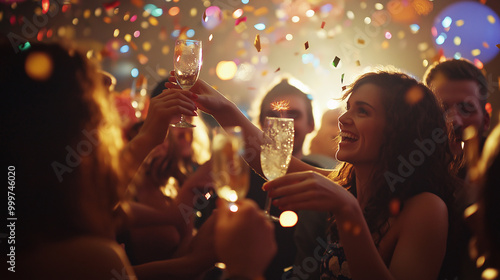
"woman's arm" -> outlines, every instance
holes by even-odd
[[[383,261],[375,245],[362,211],[357,199],[342,187],[334,183],[327,178],[313,172],[301,172],[287,175],[264,184],[264,189],[269,191],[269,195],[273,200],[273,204],[283,210],[310,210],[331,212],[335,216],[340,240],[347,258],[351,274],[354,280],[369,279],[436,279],[438,275],[446,249],[448,222],[447,208],[443,201],[435,195],[428,193],[422,193],[408,200],[397,218],[398,229],[398,238],[389,267]]]
[[[125,147],[120,155],[122,164],[126,171],[127,181],[131,180],[133,176],[147,155],[158,145],[164,141],[169,125],[175,117],[181,114],[192,116],[196,116],[196,106],[191,97],[196,95],[192,93],[188,94],[183,94],[176,92],[167,92],[159,95],[151,100],[146,119],[137,136],[132,139]]]
[[[203,111],[213,116],[222,127],[238,126],[242,127],[245,140],[245,153],[244,158],[255,171],[263,175],[260,162],[260,147],[263,142],[263,132],[257,127],[240,111],[236,105],[204,81],[200,79],[190,90],[198,95],[194,99],[197,106]],[[329,174],[330,170],[319,169],[302,162],[299,159],[292,157],[288,172],[306,171],[309,170],[318,172],[325,175]],[[171,76],[168,83],[164,84],[168,88],[173,89],[178,87],[175,83],[175,78]],[[188,94],[190,92],[180,91]]]

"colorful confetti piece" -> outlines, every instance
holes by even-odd
[[[365,40],[360,38],[359,37],[357,41],[358,43],[359,44],[364,45],[365,44]]]
[[[347,86],[342,86],[342,91],[346,90]]]
[[[496,47],[500,49],[500,44],[497,44]]]
[[[275,71],[275,73],[279,71],[280,71],[280,67],[278,67]]]
[[[340,58],[337,56],[336,56],[332,63],[333,66],[336,67],[337,67],[339,62],[340,62]]]
[[[305,46],[305,50],[307,50],[309,48],[309,44],[307,40],[304,45]]]
[[[246,17],[242,17],[235,20],[235,26],[239,25],[241,22],[245,22],[247,21],[247,17],[245,16]]]
[[[254,41],[254,45],[258,52],[262,51],[261,50],[260,36],[261,35],[257,34]]]
[[[341,76],[341,83],[343,83],[344,79],[344,77],[345,73],[344,72]]]
[[[356,60],[355,64],[356,62],[356,66],[360,66],[361,65],[359,60]]]
[[[321,29],[324,29],[324,27],[326,23],[324,20],[321,25]]]

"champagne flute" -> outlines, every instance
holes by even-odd
[[[202,64],[202,42],[197,40],[184,40],[178,39],[175,41],[174,56],[174,71],[176,80],[179,86],[184,90],[189,90],[197,81]],[[195,125],[187,122],[183,114],[181,114],[180,122],[170,125],[174,127],[185,128],[195,127]]]
[[[265,176],[269,180],[273,180],[286,174],[292,156],[294,137],[294,119],[288,118],[266,117],[264,124],[264,142],[261,146],[261,152],[260,157],[262,170]],[[279,218],[270,215],[271,199],[267,196],[264,210],[267,216],[274,221],[279,221]]]
[[[140,74],[138,77],[133,80],[133,82],[130,94],[131,100],[131,104],[135,111],[135,116],[138,120],[142,118],[142,113],[144,109],[147,98],[147,79],[144,75]]]
[[[215,190],[218,196],[227,202],[232,212],[237,211],[236,201],[246,196],[249,188],[249,176],[250,178],[249,168],[242,156],[244,152],[244,144],[241,127],[234,127],[223,129],[219,127],[214,128],[214,133],[212,145],[212,174]]]

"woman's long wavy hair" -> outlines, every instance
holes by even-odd
[[[454,177],[455,170],[454,159],[449,147],[448,141],[450,130],[445,120],[441,106],[433,94],[427,87],[405,74],[381,71],[364,74],[352,84],[348,91],[343,96],[344,100],[355,94],[357,89],[363,85],[368,84],[376,85],[380,90],[384,107],[386,124],[384,130],[380,132],[385,139],[380,149],[379,159],[371,176],[370,190],[373,195],[366,202],[363,210],[364,216],[377,246],[387,231],[389,218],[398,214],[404,206],[407,200],[420,193],[429,192],[437,195],[447,204],[448,209],[452,209],[454,202],[454,191],[457,186]],[[332,180],[356,194],[356,177],[354,165],[348,163],[344,163],[329,176]],[[339,238],[334,221],[330,229],[334,239]],[[399,166],[409,164],[403,169]],[[391,205],[399,206],[396,210]]]

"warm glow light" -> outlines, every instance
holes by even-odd
[[[364,22],[366,24],[370,24],[371,22],[371,18],[369,17],[365,17]]]
[[[482,279],[488,280],[492,280],[497,278],[498,276],[498,270],[493,268],[488,268],[484,270],[481,276],[482,276]]]
[[[282,212],[279,218],[280,223],[282,227],[291,227],[295,226],[298,220],[298,217],[296,213],[292,211],[285,211],[283,212]]]
[[[291,20],[292,20],[292,22],[296,23],[300,21],[300,18],[297,16],[293,16]]]
[[[292,34],[288,34],[285,36],[286,40],[291,41],[293,39],[293,35]]]
[[[115,38],[119,35],[120,32],[119,29],[115,29],[113,35]]]
[[[26,73],[31,79],[40,81],[44,81],[48,79],[51,75],[53,70],[53,64],[52,60],[46,53],[42,52],[33,52],[26,58],[25,65],[25,69]]]
[[[237,212],[238,210],[238,206],[235,204],[231,204],[229,208],[231,212]]]
[[[221,61],[217,64],[216,69],[216,73],[220,80],[228,80],[233,79],[237,71],[237,66],[235,62],[233,61]]]
[[[314,16],[315,13],[314,10],[308,10],[307,12],[306,10],[306,15],[307,17],[311,17]]]
[[[468,218],[469,217],[473,214],[476,213],[478,209],[478,205],[475,203],[465,209],[464,214],[464,218]]]

